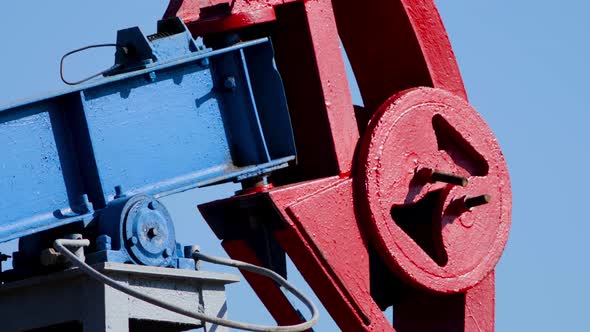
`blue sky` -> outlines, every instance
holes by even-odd
[[[589,240],[590,236],[590,219],[587,212],[586,188],[590,182],[585,168],[589,163],[590,134],[587,96],[590,52],[589,42],[590,22],[587,18],[590,6],[586,1],[576,0],[566,2],[497,0],[493,1],[437,1],[455,51],[471,102],[481,113],[497,136],[506,156],[511,174],[513,194],[513,222],[510,238],[504,255],[497,268],[496,331],[587,331],[587,300],[590,296]],[[154,32],[157,20],[167,5],[166,1],[61,1],[35,2],[10,1],[1,4],[0,27],[3,31],[0,67],[0,105],[64,88],[59,78],[59,59],[65,52],[86,45],[114,41],[117,29],[139,25],[146,34]],[[200,244],[203,250],[215,254],[223,254],[217,242],[194,208],[198,203],[231,194],[236,186],[231,184],[182,194],[165,200],[175,219],[179,241]],[[233,318],[273,323],[244,284],[230,287],[230,313]],[[70,62],[66,72],[74,77],[82,77],[107,67],[112,63],[112,50],[97,50]],[[335,329],[325,314],[318,331],[330,331]],[[0,246],[0,250],[11,251],[12,243]]]
[[[452,41],[472,104],[478,109],[494,131],[505,153],[511,175],[513,194],[513,222],[509,243],[497,270],[497,331],[580,331],[588,329],[585,318],[588,307],[586,300],[590,295],[590,271],[588,258],[590,225],[587,210],[586,188],[590,181],[583,171],[589,162],[590,135],[586,77],[590,74],[588,36],[590,25],[587,15],[590,4],[584,1],[553,2],[545,1],[439,1],[440,10]]]

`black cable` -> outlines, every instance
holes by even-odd
[[[72,85],[77,85],[85,82],[92,79],[110,72],[120,67],[122,65],[117,64],[108,69],[78,81],[70,82],[72,81],[67,81],[64,77],[63,69],[64,61],[67,57],[71,55],[88,49],[104,47],[115,47],[123,50],[124,53],[127,53],[128,51],[127,47],[112,43],[107,44],[99,44],[91,45],[76,49],[69,52],[62,56],[60,63],[60,75],[61,79],[65,84]]]

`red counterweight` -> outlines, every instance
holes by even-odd
[[[401,272],[407,281],[430,290],[445,293],[460,292],[473,287],[492,271],[499,259],[506,243],[510,226],[511,197],[507,167],[499,147],[491,131],[477,113],[465,100],[441,89],[415,88],[396,95],[383,105],[373,117],[360,145],[354,196],[362,223],[367,226],[370,238],[381,253],[384,260],[391,269]]]
[[[508,238],[511,210],[510,182],[504,157],[490,129],[467,101],[461,77],[447,36],[433,1],[403,0],[363,2],[343,0],[269,0],[231,1],[180,0],[171,2],[166,15],[180,15],[196,37],[217,38],[227,33],[271,35],[275,47],[277,66],[283,78],[298,150],[298,165],[270,178],[275,186],[265,186],[231,198],[198,206],[231,257],[270,267],[284,274],[284,252],[288,255],[343,331],[494,331],[494,270]],[[297,323],[301,318],[275,284],[244,272],[245,277],[279,324]],[[353,106],[340,47],[341,39],[354,71],[365,107]],[[382,312],[393,305],[393,327]]]

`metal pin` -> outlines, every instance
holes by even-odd
[[[224,83],[224,87],[226,91],[231,92],[235,91],[235,90],[237,86],[236,78],[233,76],[229,76],[225,78]]]
[[[465,177],[447,173],[441,172],[436,170],[432,171],[432,172],[430,176],[430,181],[435,182],[442,182],[451,184],[458,185],[465,187],[468,185],[468,179]]]
[[[475,207],[487,204],[491,201],[491,195],[485,194],[483,195],[477,196],[464,199],[464,204],[465,208],[470,209],[474,207]]]
[[[123,192],[122,186],[121,185],[117,185],[114,187],[115,193],[115,194],[114,198],[117,199],[125,196]]]

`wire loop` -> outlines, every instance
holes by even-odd
[[[122,65],[117,64],[105,70],[78,81],[69,81],[65,79],[63,70],[64,64],[65,59],[73,54],[78,53],[84,51],[88,49],[104,47],[115,47],[119,49],[123,50],[124,53],[128,53],[128,48],[124,46],[117,44],[111,43],[106,44],[99,44],[91,45],[76,49],[69,52],[62,56],[60,63],[60,75],[61,79],[65,84],[72,85],[77,85],[83,83],[92,79],[108,73],[118,68]]]

